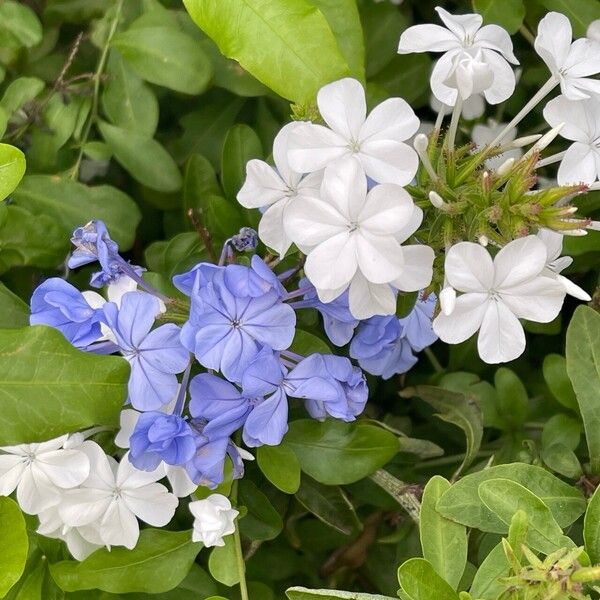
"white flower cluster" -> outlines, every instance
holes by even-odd
[[[406,143],[419,131],[429,131],[402,98],[387,99],[367,114],[364,87],[355,79],[343,79],[324,86],[318,93],[317,105],[324,124],[297,122],[286,125],[275,139],[273,154],[275,167],[256,159],[247,164],[247,178],[237,198],[244,207],[262,209],[259,234],[264,243],[283,257],[293,243],[306,256],[304,270],[322,302],[331,302],[349,289],[349,309],[358,320],[396,312],[396,293],[431,288],[440,297],[441,309],[432,326],[445,343],[460,343],[480,331],[478,346],[482,359],[492,364],[516,359],[526,347],[521,319],[545,323],[557,317],[567,293],[588,301],[588,294],[558,273],[571,259],[559,258],[563,234],[582,235],[597,225],[588,223],[558,233],[543,228],[508,242],[499,251],[484,238],[462,241],[444,249],[444,286],[432,284],[435,253],[418,234],[424,215],[404,186],[414,184],[420,160],[433,182],[437,177],[427,156],[428,138],[420,133],[414,140],[415,151]],[[559,133],[573,143],[567,151],[538,162],[538,168],[559,161],[558,185],[594,183],[600,176],[600,83],[592,77],[600,72],[600,45],[596,25],[591,26],[589,38],[574,40],[568,18],[554,11],[541,19],[534,47],[551,72],[550,78],[509,124],[475,125],[472,134],[476,146],[486,149],[484,166],[501,176],[548,145]],[[440,111],[432,135],[438,135],[445,115],[450,109],[452,116],[445,147],[452,152],[460,115],[467,108],[469,119],[480,116],[483,103],[499,104],[512,96],[517,78],[510,64],[518,65],[509,34],[498,25],[484,25],[479,14],[455,15],[436,9],[445,27],[431,24],[409,27],[400,38],[398,53],[442,52],[431,73],[431,88]],[[516,139],[516,126],[557,86],[562,94],[547,104],[543,114],[552,128],[549,133]],[[448,205],[434,189],[426,192],[435,208],[448,211]],[[523,156],[522,146],[535,143]]]

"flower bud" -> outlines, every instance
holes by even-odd
[[[497,175],[501,177],[507,174],[512,168],[515,162],[515,160],[513,157],[509,158],[499,166],[496,172]]]
[[[206,547],[219,546],[224,546],[225,544],[223,537],[234,533],[235,529],[235,525],[234,521],[239,514],[237,510],[233,509],[228,498],[220,494],[212,494],[205,499],[194,501],[189,504],[190,511],[194,517],[192,540],[195,542],[202,542]]]
[[[518,148],[526,146],[533,143],[537,142],[542,136],[541,134],[534,134],[536,135],[531,135],[518,138],[514,140],[509,144],[507,144],[506,148]]]
[[[419,155],[427,152],[429,141],[427,135],[420,133],[415,136],[413,143],[413,146]]]
[[[447,205],[445,201],[443,199],[438,193],[434,191],[430,191],[429,194],[429,199],[432,205],[436,208],[440,209],[441,210],[448,206]]]

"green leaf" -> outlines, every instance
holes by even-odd
[[[304,475],[299,489],[296,494],[296,499],[309,511],[325,524],[346,535],[350,535],[360,528],[360,522],[357,517],[353,506],[341,488],[337,486],[326,486],[305,475]]]
[[[513,34],[517,32],[522,25],[525,15],[525,8],[523,0],[472,0],[474,11],[480,14],[483,18],[485,24],[497,24],[507,30],[509,34]]]
[[[369,475],[388,462],[399,450],[398,439],[393,434],[378,427],[360,422],[350,424],[331,419],[321,422],[305,419],[291,422],[284,442],[294,450],[300,462],[302,470],[318,481],[327,485],[340,485],[352,483]]]
[[[600,315],[591,308],[584,306],[578,306],[567,329],[566,344],[566,353],[567,371],[576,395],[584,425],[589,453],[590,461],[590,469],[592,474],[600,474],[600,404],[598,400],[600,396]]]
[[[319,337],[301,329],[296,329],[293,341],[290,350],[298,354],[305,356],[314,353],[322,353],[327,354],[331,352],[329,345]]]
[[[245,536],[252,540],[257,540],[261,541],[274,539],[280,533],[283,528],[283,522],[281,517],[269,500],[258,488],[253,482],[248,479],[242,479],[239,484],[239,493],[238,500],[239,504],[245,506],[248,512],[239,522],[240,532]]]
[[[411,54],[409,55],[397,55],[374,77],[372,81],[382,86],[390,95],[402,97],[414,107],[418,100],[423,98],[427,99],[429,91],[429,81],[432,62],[427,54]]]
[[[181,174],[171,155],[157,141],[142,133],[125,129],[111,125],[105,122],[99,122],[98,126],[103,137],[111,149],[118,162],[138,181],[144,185],[155,190],[165,192],[174,192],[181,188],[182,182]],[[139,151],[143,147],[143,152]]]
[[[288,494],[295,494],[300,486],[300,478],[301,474],[299,462],[295,454],[289,447],[283,443],[278,446],[260,446],[257,450],[257,462],[259,467],[267,479],[275,486],[282,491]]]
[[[42,38],[42,27],[40,22],[35,13],[32,9],[22,3],[11,0],[5,0],[0,6],[0,29],[9,34],[9,36],[15,40],[17,46],[23,46],[30,48],[38,44]]]
[[[420,520],[420,537],[423,556],[432,565],[435,570],[453,589],[457,589],[463,575],[467,560],[468,541],[466,528],[462,525],[444,517],[436,510],[436,505],[442,494],[450,488],[451,484],[444,478],[436,475],[430,479],[425,487],[421,503]]]
[[[516,374],[508,368],[502,367],[496,371],[494,378],[494,382],[497,393],[498,411],[504,421],[509,424],[511,429],[519,429],[527,418],[529,407],[528,395],[524,385]]]
[[[129,196],[112,186],[104,185],[91,187],[71,180],[49,175],[27,175],[13,194],[14,201],[39,216],[46,215],[51,217],[64,228],[65,250],[69,246],[68,238],[74,229],[94,219],[100,219],[105,222],[111,234],[122,250],[127,250],[132,247],[135,236],[135,229],[141,217],[138,207]]]
[[[469,527],[489,532],[504,534],[508,529],[506,524],[483,504],[478,494],[479,485],[485,481],[493,479],[507,479],[520,484],[537,496],[548,506],[559,525],[564,529],[574,522],[585,510],[585,500],[580,491],[559,479],[541,467],[520,463],[494,466],[466,476],[454,483],[450,489],[443,494],[436,507],[439,512],[446,517]]]
[[[199,237],[195,232],[186,232],[178,235],[168,241],[155,242],[146,249],[146,260],[150,269],[165,274],[170,278],[176,274],[182,273],[189,269],[199,262],[206,260],[206,256],[202,242]]]
[[[557,354],[549,354],[544,358],[543,367],[543,373],[544,379],[554,397],[564,406],[569,409],[578,410],[577,399],[567,373],[567,366],[565,357]]]
[[[477,571],[470,589],[470,593],[473,598],[480,599],[495,599],[506,589],[506,585],[499,582],[499,579],[507,576],[509,572],[509,564],[501,542],[499,542],[485,558]]]
[[[600,486],[595,491],[588,505],[584,520],[584,529],[583,533],[585,545],[585,550],[589,556],[592,564],[598,564],[600,561]]]
[[[564,536],[561,528],[556,521],[547,505],[536,495],[520,484],[507,479],[493,479],[482,482],[478,488],[478,493],[483,503],[501,519],[507,525],[507,530],[515,513],[520,509],[526,513],[528,520],[528,545],[538,551],[549,554],[562,547],[574,547],[574,543]]]
[[[459,596],[446,581],[437,574],[433,567],[427,560],[420,558],[412,558],[403,563],[398,570],[398,578],[402,591],[412,600],[458,600]]]
[[[156,529],[146,529],[141,531],[139,540],[133,551],[122,547],[114,547],[109,551],[103,548],[98,550],[82,562],[72,561],[64,561],[50,565],[51,575],[60,588],[68,592],[97,589],[113,593],[143,592],[155,594],[173,589],[185,578],[201,548],[201,544],[192,542],[191,531],[180,531],[176,532]]]
[[[394,600],[387,596],[363,593],[324,589],[310,589],[302,587],[293,587],[286,590],[286,595],[289,600],[336,600],[340,599],[351,600]]]
[[[107,68],[108,81],[104,87],[102,98],[102,104],[104,112],[113,125],[129,130],[136,131],[149,137],[153,137],[155,133],[159,116],[158,102],[154,93],[125,63],[119,54],[115,52],[111,52]]]
[[[0,445],[23,443],[46,440],[77,430],[96,425],[116,425],[125,398],[129,369],[127,362],[120,357],[104,356],[82,352],[74,348],[59,331],[42,325],[15,330],[0,330]]]
[[[29,324],[29,315],[30,313],[28,305],[19,297],[10,290],[0,281],[0,304],[2,307],[2,311],[0,311],[0,328],[6,329],[10,329],[23,327]]]
[[[427,402],[437,411],[436,416],[442,420],[460,427],[464,431],[466,438],[466,453],[458,472],[462,471],[470,465],[476,457],[480,447],[483,434],[483,423],[481,410],[474,396],[467,397],[465,394],[454,392],[438,387],[423,385],[419,385],[412,388],[408,388],[402,391],[400,395],[404,397],[416,396]]]
[[[339,47],[349,67],[352,76],[364,82],[365,76],[365,49],[364,38],[356,0],[309,0],[309,2],[318,8],[323,14],[327,20],[331,29],[335,36]]]
[[[230,587],[239,583],[239,574],[237,565],[235,541],[233,535],[224,537],[225,546],[218,546],[213,548],[210,554],[208,562],[208,566],[210,573],[214,579],[221,583]]]
[[[182,192],[183,198],[183,217],[188,220],[191,229],[193,226],[190,220],[189,211],[192,210],[195,218],[202,217],[205,198],[212,195],[221,195],[222,191],[216,177],[215,172],[209,160],[204,156],[200,154],[193,154],[187,161],[184,169],[183,186]]]
[[[549,447],[555,444],[559,443],[571,450],[576,450],[579,444],[582,430],[581,423],[576,419],[564,414],[555,414],[544,425],[541,439],[542,447]]]
[[[246,175],[246,165],[249,160],[257,158],[262,158],[262,145],[257,135],[251,127],[243,124],[239,124],[233,126],[227,133],[224,143],[223,150],[221,170],[221,181],[226,195],[228,199],[235,201],[236,195],[244,182]]]
[[[9,497],[0,497],[0,597],[4,597],[23,574],[27,560],[29,545],[25,520],[17,503]]]
[[[581,477],[583,471],[575,452],[562,443],[558,442],[550,445],[542,447],[540,455],[547,467],[565,477],[575,479]]]
[[[586,36],[587,28],[592,21],[600,18],[600,4],[595,0],[578,0],[575,3],[570,0],[541,0],[541,3],[547,10],[560,12],[566,15],[570,20],[573,27],[573,32],[575,37],[581,37]]]
[[[516,558],[520,561],[523,553],[522,547],[526,542],[529,525],[528,514],[523,510],[519,509],[513,515],[510,522],[508,536],[507,540]]]
[[[33,77],[20,77],[10,83],[0,101],[0,104],[10,116],[28,102],[34,99],[44,89],[45,85],[43,80]]]
[[[341,52],[333,32],[324,15],[306,0],[277,0],[271,3],[260,0],[184,0],[184,5],[197,25],[215,41],[224,55],[237,61],[256,78],[281,96],[300,104],[314,102],[317,90],[325,84],[350,74],[350,69]]]
[[[147,27],[135,28],[135,22],[127,31],[116,34],[111,43],[117,49],[132,68],[144,79],[152,83],[166,87],[179,92],[196,95],[202,93],[208,85],[212,76],[212,65],[200,45],[192,38],[178,29],[170,27]]]
[[[21,180],[25,172],[26,166],[25,156],[19,149],[7,144],[0,144],[0,200],[4,199],[13,192]]]

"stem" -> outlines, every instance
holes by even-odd
[[[561,161],[564,157],[567,151],[564,151],[559,153],[552,155],[544,159],[539,161],[536,165],[536,169]]]
[[[241,600],[250,600],[246,580],[246,571],[239,530],[239,520],[237,520],[234,532],[234,539],[236,558],[236,563],[238,572]],[[230,497],[234,504],[237,504],[238,486],[238,480],[234,480],[232,486],[231,495]],[[239,433],[237,437],[239,438]]]
[[[435,130],[438,131],[440,130],[446,113],[446,108],[448,107],[444,104],[442,104],[438,112],[438,113],[434,127]]]
[[[519,31],[527,41],[533,45],[535,41],[535,37],[534,36],[525,25],[522,25],[519,29]]]
[[[82,135],[78,156],[74,166],[71,172],[71,179],[77,179],[84,152],[84,147],[90,135],[92,126],[98,117],[99,97],[101,80],[106,66],[110,44],[115,33],[120,20],[124,0],[117,0],[114,17],[107,36],[93,77],[94,83],[92,102],[89,116]]]
[[[447,147],[449,151],[453,151],[454,147],[455,141],[458,125],[462,111],[463,105],[463,100],[459,93],[457,97],[453,110],[449,129],[447,139]]]
[[[445,371],[445,370],[429,346],[423,350],[425,354],[431,363],[434,369],[437,373],[441,373]]]
[[[193,360],[192,358],[188,364],[184,373],[178,394],[173,414],[180,416],[182,415],[191,371]]]
[[[385,470],[379,469],[369,477],[373,481],[392,496],[409,515],[416,524],[419,524],[420,506],[420,502],[411,490],[411,486],[406,484],[395,477]]]

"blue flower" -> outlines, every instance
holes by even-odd
[[[37,287],[31,298],[31,313],[30,321],[31,325],[40,324],[48,325],[58,329],[75,346],[79,348],[85,348],[102,337],[100,321],[102,312],[90,306],[81,292],[61,278],[50,278]]]
[[[196,451],[196,444],[191,426],[181,417],[174,414],[170,415],[160,412],[153,412],[142,413],[130,438],[130,461],[138,469],[149,471],[156,469],[162,461],[171,465],[183,465],[193,458]]]
[[[200,289],[206,287],[212,280],[216,273],[224,271],[225,267],[215,265],[211,263],[199,263],[188,272],[176,275],[172,279],[173,283],[176,288],[184,294],[188,296],[192,296],[195,284]]]
[[[437,299],[435,294],[431,293],[424,299],[420,294],[410,314],[399,320],[403,331],[404,336],[414,351],[419,352],[434,343],[438,338],[433,330],[432,323],[433,314],[436,304]]]
[[[286,293],[286,291],[275,274],[258,255],[254,255],[251,260],[251,267],[240,265],[229,265],[225,268],[224,275],[225,284],[231,293],[239,297],[259,297],[270,292],[275,292],[279,297],[283,297]]]
[[[113,278],[118,275],[119,249],[117,244],[111,239],[105,224],[100,220],[95,220],[75,230],[71,239],[75,249],[68,261],[68,267],[72,269],[98,261],[106,277]]]
[[[314,418],[322,420],[328,415],[346,421],[352,421],[363,411],[368,398],[368,389],[365,378],[361,370],[353,365],[347,358],[333,355],[312,354],[302,361],[287,374],[286,381],[290,396],[305,399],[305,405],[310,415]]]
[[[156,316],[160,311],[160,304],[158,298],[143,292],[128,292],[122,296],[120,309],[113,302],[107,302],[103,308],[105,322],[115,335],[120,350],[132,367],[128,385],[129,399],[134,407],[139,410],[156,410],[171,401],[176,394],[178,385],[176,374],[183,372],[189,361],[189,354],[180,341],[180,328],[170,322],[151,331]]]
[[[296,319],[292,308],[282,303],[277,292],[272,291],[257,297],[239,297],[233,294],[225,283],[223,271],[221,271],[214,274],[212,280],[204,287],[200,287],[198,277],[193,291],[189,321],[183,325],[181,337],[182,343],[189,351],[193,352],[200,363],[208,369],[220,370],[226,378],[232,381],[240,381],[243,373],[246,368],[264,347],[274,350],[282,350],[290,345],[294,336]]]

